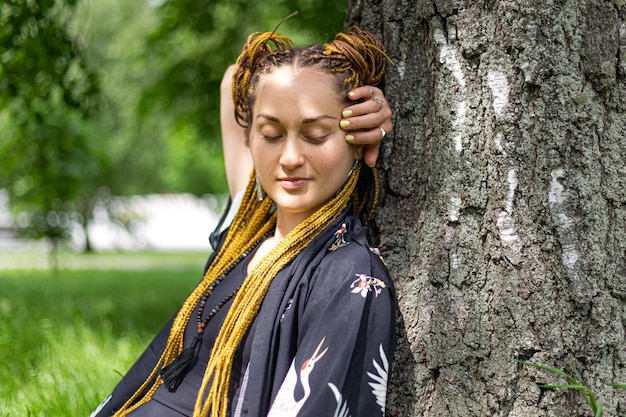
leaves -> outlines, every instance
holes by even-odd
[[[57,1],[32,2],[13,0],[0,5],[0,46],[3,51],[0,60],[0,130],[4,139],[0,145],[4,161],[0,169],[0,186],[8,189],[14,209],[25,214],[21,223],[26,234],[33,237],[47,237],[55,241],[67,238],[70,225],[69,215],[64,208],[79,196],[90,193],[89,180],[97,175],[103,156],[99,149],[96,133],[86,117],[96,109],[98,87],[95,75],[88,71],[81,51],[66,29],[66,20],[62,12],[65,2]]]
[[[17,97],[23,98],[26,104],[36,98],[46,99],[58,89],[62,92],[63,101],[66,106],[86,112],[93,109],[97,92],[97,82],[93,74],[86,70],[86,64],[83,58],[82,52],[67,30],[65,18],[60,11],[64,9],[65,1],[30,2],[22,0],[12,0],[0,6],[0,50],[4,51],[1,56],[0,65],[2,77],[0,84],[0,99],[5,100]]]
[[[170,192],[190,192],[198,194],[226,192],[219,119],[219,87],[224,71],[235,59],[249,33],[261,30],[272,30],[280,20],[294,10],[299,10],[299,16],[288,21],[280,28],[302,44],[327,40],[342,28],[347,0],[269,0],[261,2],[250,0],[148,0],[142,1],[110,0],[5,0],[0,6],[0,147],[4,159],[0,171],[0,187],[8,189],[13,210],[20,213],[29,235],[64,240],[68,235],[66,216],[73,218],[80,211],[83,225],[89,217],[89,201],[103,187],[118,195]]]
[[[170,138],[174,138],[183,123],[186,131],[195,130],[197,135],[193,146],[197,149],[220,149],[219,98],[219,87],[225,69],[235,61],[248,35],[256,31],[271,31],[282,18],[295,10],[300,11],[299,15],[287,21],[281,28],[301,44],[326,41],[343,28],[344,13],[347,7],[347,1],[325,0],[315,2],[299,0],[267,0],[262,2],[250,0],[170,0],[157,7],[155,13],[160,20],[146,40],[146,47],[163,60],[154,67],[158,70],[151,74],[150,81],[142,91],[137,108],[142,117],[151,118],[166,112],[171,119]],[[165,183],[173,185],[186,183],[184,179],[169,175]],[[204,178],[215,178],[215,164],[211,163],[210,169],[204,168]],[[200,187],[215,186],[215,184],[193,183],[190,190],[195,193]],[[199,173],[203,170],[197,161],[191,171]]]
[[[602,403],[598,402],[594,393],[590,387],[578,381],[578,380],[582,379],[575,369],[574,369],[578,379],[571,375],[557,368],[549,367],[545,365],[524,361],[517,360],[515,361],[517,362],[543,370],[562,376],[568,380],[569,384],[557,384],[539,385],[543,388],[554,389],[574,389],[578,391],[593,412],[594,417],[601,417],[603,408]]]

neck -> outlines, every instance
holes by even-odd
[[[308,215],[298,215],[285,212],[279,208],[277,211],[277,217],[275,231],[274,235],[274,239],[278,242],[282,240],[294,229],[301,223],[309,217]]]

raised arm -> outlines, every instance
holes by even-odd
[[[220,115],[223,151],[228,185],[231,198],[232,198],[246,187],[252,167],[252,159],[248,148],[246,144],[246,134],[244,129],[236,123],[234,116],[234,105],[231,90],[234,65],[230,65],[226,71],[221,82],[220,101]]]

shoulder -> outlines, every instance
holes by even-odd
[[[326,262],[356,263],[360,266],[364,266],[363,262],[379,267],[386,269],[381,251],[369,241],[367,227],[363,226],[358,218],[348,215],[334,232],[332,239],[326,249],[327,252],[324,260]]]
[[[345,285],[346,281],[356,285],[365,281],[378,284],[393,291],[393,284],[380,250],[371,244],[367,235],[367,228],[361,224],[358,218],[348,215],[336,228],[331,239],[324,249],[324,256],[318,268],[317,281],[331,287]]]

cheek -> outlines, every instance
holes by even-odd
[[[271,147],[263,146],[261,140],[257,140],[251,139],[250,144],[250,151],[254,168],[257,176],[262,179],[271,174],[277,163],[275,153],[273,152]]]
[[[262,140],[257,137],[249,136],[248,141],[248,145],[250,153],[252,157],[255,162],[262,162],[264,158],[263,158],[267,153],[262,144]]]
[[[323,165],[323,169],[333,177],[335,182],[340,184],[344,182],[355,161],[355,148],[351,146],[348,148],[341,144],[328,151],[323,162],[321,160],[319,164]]]
[[[359,152],[359,148],[355,146],[340,142],[335,148],[332,152],[334,163],[336,167],[345,166],[351,167],[356,159],[360,159]]]
[[[263,169],[262,167],[263,161],[264,163],[264,158],[261,157],[262,153],[259,149],[258,145],[257,147],[254,140],[248,142],[248,143],[250,154],[252,158],[253,165],[257,174]]]

